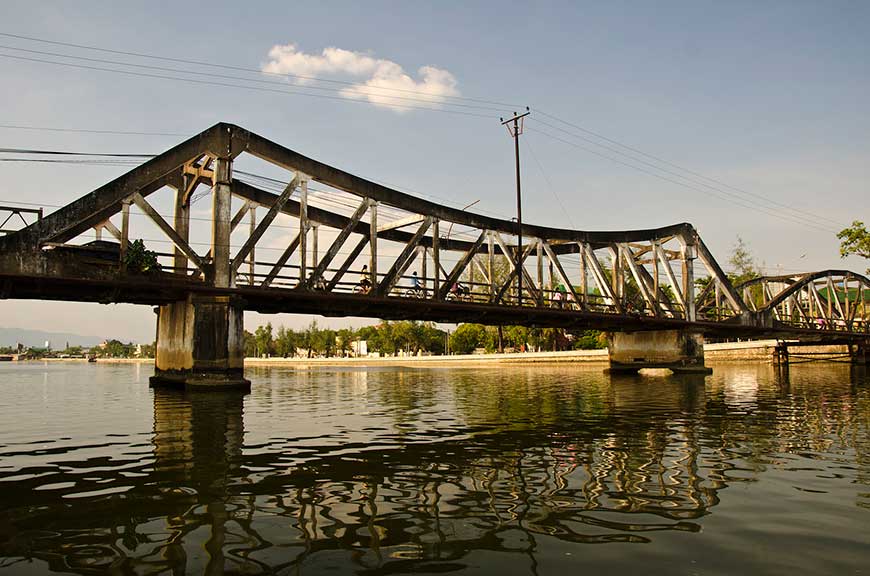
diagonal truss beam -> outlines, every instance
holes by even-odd
[[[430,216],[425,219],[412,238],[399,256],[394,262],[391,268],[377,287],[376,292],[378,296],[384,296],[388,295],[395,285],[399,278],[413,261],[420,241],[433,222],[433,218]]]
[[[269,287],[274,280],[278,275],[289,259],[298,247],[301,240],[301,232],[298,232],[293,239],[275,263],[261,284],[263,288]]]
[[[516,277],[520,270],[524,270],[524,264],[526,259],[536,247],[536,243],[532,242],[528,243],[523,250],[518,262],[514,256],[514,252],[508,247],[499,233],[495,233],[494,238],[505,256],[511,260],[514,264],[512,269],[503,283],[497,291],[494,300],[495,303],[500,302],[504,295],[511,286],[512,282]],[[523,278],[528,281],[527,277]]]
[[[445,279],[437,294],[438,300],[443,300],[447,295],[452,287],[458,280],[465,269],[477,253],[480,247],[486,238],[487,233],[484,229],[469,249],[453,268],[450,273],[445,275]]]
[[[574,288],[563,268],[558,258],[554,253],[548,243],[542,240],[541,242],[544,250],[547,256],[554,266],[562,282],[567,288],[575,303],[579,305],[582,305]]]
[[[205,273],[205,265],[203,261],[195,251],[190,246],[154,209],[138,192],[134,192],[131,197],[133,201],[170,239],[176,247],[184,253],[199,270]]]
[[[598,260],[589,244],[581,244],[581,249],[585,251],[587,266],[592,269],[593,277],[602,295],[605,299],[605,303],[614,307],[618,313],[623,313],[623,308],[622,303],[617,299]]]
[[[299,178],[297,175],[287,186],[279,197],[274,202],[267,213],[254,231],[246,241],[235,257],[232,262],[232,271],[236,271],[253,249],[256,244],[266,231],[288,200],[299,183]]]
[[[330,281],[327,286],[327,291],[332,291],[337,285],[353,263],[362,252],[362,251],[369,242],[369,236],[362,236],[357,244],[353,249]]]
[[[736,292],[724,272],[709,251],[704,243],[696,233],[694,238],[697,254],[704,264],[710,274],[719,285],[723,291],[726,298],[734,311],[738,314],[749,313],[749,309]]]
[[[624,261],[627,265],[634,279],[643,298],[655,313],[656,315],[660,314],[661,310],[656,299],[653,295],[651,290],[641,273],[635,259],[634,253],[629,245],[624,244],[621,251]]]
[[[308,286],[316,286],[318,282],[323,275],[329,265],[337,254],[370,206],[370,201],[364,198],[348,222],[335,239],[330,247],[315,268],[308,281]]]

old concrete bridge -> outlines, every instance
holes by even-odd
[[[196,386],[243,385],[243,311],[309,313],[324,315],[602,329],[610,334],[611,367],[626,370],[657,366],[686,371],[703,370],[703,337],[772,337],[853,345],[856,358],[867,358],[869,279],[842,269],[759,279],[734,287],[696,231],[687,223],[649,230],[591,232],[522,224],[522,246],[516,222],[475,214],[415,197],[323,164],[234,125],[220,123],[149,160],[120,177],[27,226],[0,238],[0,297],[153,305],[158,307],[156,381]],[[242,171],[243,162],[290,174],[279,180]],[[210,206],[196,203],[209,195]]]

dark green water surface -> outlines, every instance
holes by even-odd
[[[192,393],[148,389],[149,365],[0,364],[0,574],[154,574],[558,574],[870,574],[870,387],[866,373],[844,364],[794,365],[786,376],[765,365],[718,365],[709,377],[607,376],[598,369],[567,366],[402,369],[382,368],[251,369],[252,394]]]

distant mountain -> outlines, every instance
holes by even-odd
[[[0,327],[0,346],[14,346],[19,343],[31,347],[43,347],[46,341],[50,342],[52,349],[57,350],[63,350],[68,342],[70,346],[92,346],[100,343],[105,339],[97,336],[89,336],[77,334],[13,328]]]

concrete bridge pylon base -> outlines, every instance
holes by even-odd
[[[220,296],[199,296],[191,295],[185,300],[163,305],[158,308],[155,373],[150,380],[151,386],[172,386],[190,389],[250,389],[250,381],[244,378],[244,347],[243,308],[230,297]]]
[[[685,330],[663,330],[659,331],[623,332],[611,332],[607,334],[610,366],[607,371],[613,373],[635,373],[642,368],[658,368],[669,369],[675,373],[711,374],[713,369],[704,366],[704,340],[702,334]]]

